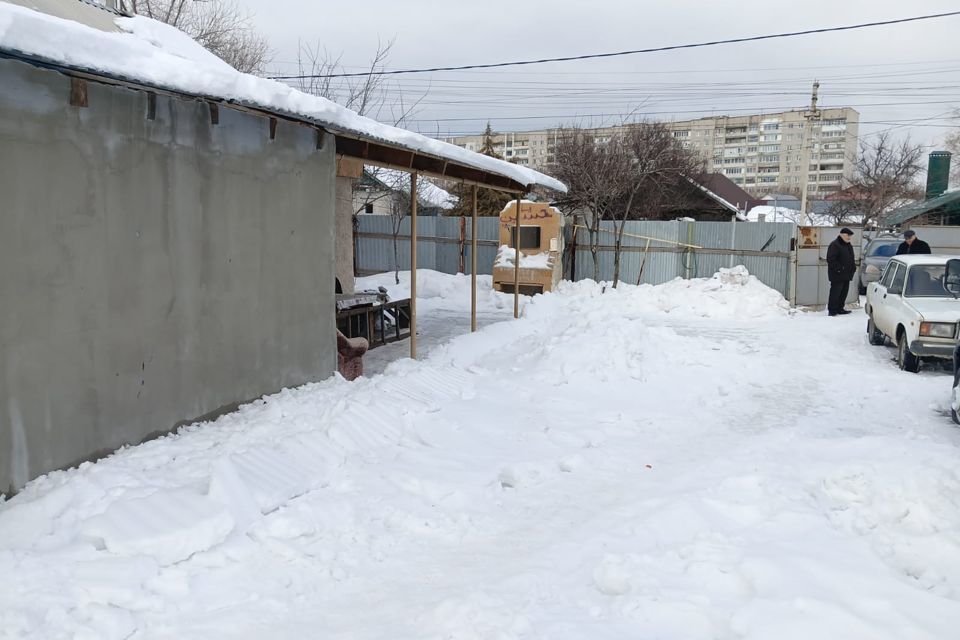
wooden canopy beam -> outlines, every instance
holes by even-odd
[[[456,161],[436,157],[367,140],[362,140],[336,134],[336,150],[338,155],[360,160],[369,165],[411,172],[424,176],[455,181],[512,194],[527,192],[526,186],[509,178],[457,163]]]

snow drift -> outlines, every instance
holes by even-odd
[[[960,482],[955,465],[960,440],[944,415],[949,377],[906,376],[865,345],[861,319],[788,314],[780,298],[738,268],[705,279],[615,289],[593,282],[566,283],[556,293],[525,299],[524,317],[456,338],[421,361],[401,360],[387,374],[350,383],[337,378],[263,398],[219,419],[35,481],[0,507],[0,574],[16,578],[0,582],[0,630],[13,637],[146,638],[330,637],[415,639],[430,638],[751,638],[940,639],[952,637],[960,619]],[[469,277],[420,272],[425,302],[468,310]],[[502,296],[485,289],[483,310],[494,310]]]

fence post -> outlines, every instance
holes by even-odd
[[[516,202],[514,246],[515,251],[514,280],[514,319],[519,318],[519,283],[520,261],[521,252],[520,247],[521,244],[520,239],[521,206],[522,194],[518,193],[516,196]]]
[[[687,234],[686,246],[680,254],[685,257],[683,266],[684,270],[684,279],[692,279],[695,274],[692,258],[694,253],[689,245],[693,245],[695,222],[685,222]]]
[[[417,216],[418,212],[417,187],[417,174],[415,170],[410,176],[411,184],[410,190],[411,196],[410,237],[410,353],[411,359],[416,359],[417,355],[416,313],[417,283]]]
[[[789,301],[793,307],[797,307],[797,281],[798,275],[799,227],[793,226],[793,234],[790,245],[790,254],[787,271],[788,283]]]
[[[645,246],[640,265],[638,271],[637,286],[641,285],[641,281],[644,270],[647,257],[651,242],[651,238],[647,238]]]
[[[471,238],[471,332],[477,331],[477,249],[478,245],[477,234],[478,230],[477,225],[478,191],[477,185],[473,185],[472,190]]]
[[[729,266],[730,268],[734,267],[736,247],[736,225],[738,224],[735,218],[731,222],[732,227],[731,230],[731,244],[730,248],[731,250],[729,262]]]
[[[570,247],[571,254],[570,265],[570,274],[569,281],[576,281],[576,266],[577,248],[578,228],[576,215],[573,218],[573,232]]]
[[[466,219],[464,216],[460,216],[459,223],[459,258],[458,273],[465,273],[465,237]]]

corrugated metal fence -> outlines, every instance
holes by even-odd
[[[660,221],[631,221],[626,223],[621,262],[620,276],[623,281],[658,284],[677,278],[709,277],[719,268],[742,264],[763,282],[787,296],[789,292],[790,252],[796,226],[790,223],[755,223]],[[418,267],[447,273],[470,272],[470,220],[453,217],[419,217],[418,222]],[[397,245],[397,260],[394,259],[393,220],[390,216],[363,215],[357,217],[356,252],[357,270],[362,275],[393,270],[396,263],[402,269],[409,268],[409,219],[401,221]],[[594,267],[586,229],[578,229],[574,239],[574,229],[568,226],[566,230],[565,276],[574,279],[594,278]],[[493,216],[478,219],[478,274],[491,274],[499,237],[499,220]],[[604,221],[600,235],[599,260],[599,276],[601,280],[612,280],[614,268],[614,226],[612,221]],[[676,243],[696,246],[689,249]]]
[[[417,229],[418,241],[417,261],[419,268],[430,269],[446,273],[458,273],[461,269],[461,249],[463,258],[463,272],[469,273],[471,259],[470,255],[471,229],[470,219],[455,217],[425,217],[418,217]],[[366,275],[394,270],[396,263],[401,270],[409,268],[409,217],[400,221],[396,259],[394,253],[393,231],[394,217],[385,215],[361,215],[356,217],[357,223],[355,253],[358,275]],[[491,274],[496,255],[499,235],[499,219],[495,217],[483,217],[478,219],[478,250],[477,261],[479,274]]]

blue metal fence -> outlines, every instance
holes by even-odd
[[[626,223],[621,254],[620,278],[623,282],[658,284],[677,278],[710,277],[719,268],[742,264],[762,282],[788,296],[789,290],[790,250],[796,227],[790,223],[752,223],[672,221],[631,221]],[[418,267],[447,273],[470,272],[470,220],[453,217],[420,217],[418,221]],[[393,217],[361,214],[358,219],[355,247],[359,275],[409,268],[409,219],[402,220],[397,238],[397,259],[394,258]],[[573,279],[594,278],[594,263],[586,230],[568,225],[565,230],[565,277]],[[478,274],[491,274],[499,237],[499,220],[495,217],[483,217],[478,220]],[[614,272],[614,223],[605,220],[601,226],[598,251],[599,280],[611,280]]]

